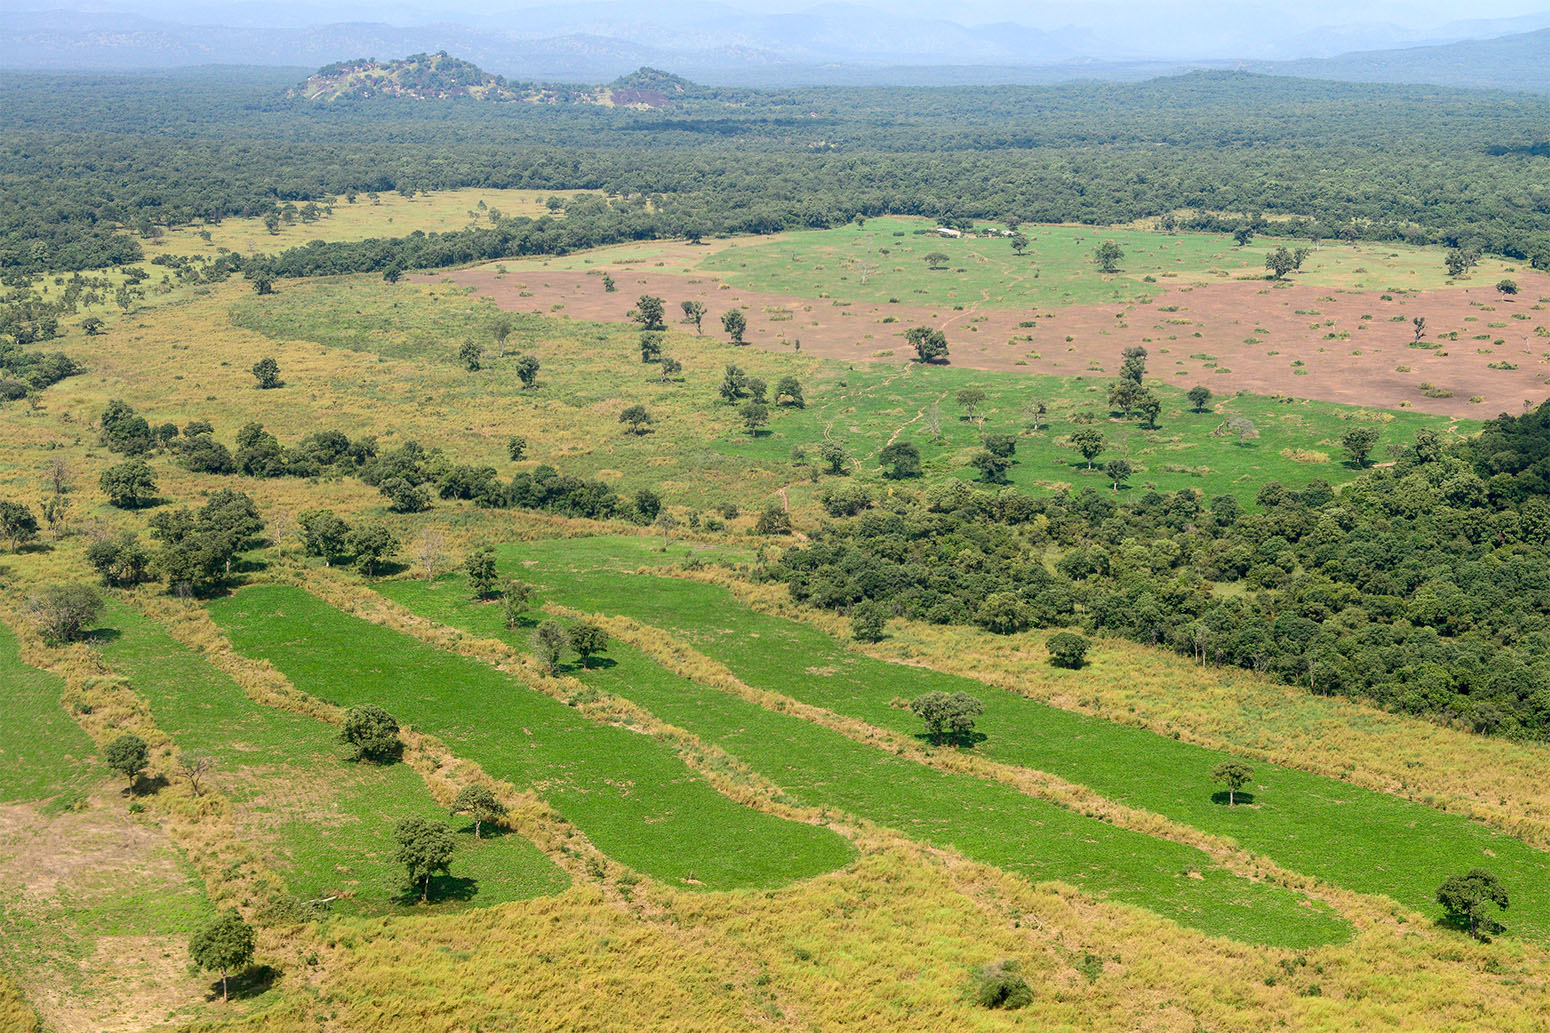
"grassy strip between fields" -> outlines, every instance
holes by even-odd
[[[750,684],[889,729],[918,734],[918,721],[897,703],[929,691],[967,691],[986,702],[977,727],[988,737],[974,748],[987,758],[1046,771],[1091,788],[1107,797],[1231,839],[1285,867],[1360,892],[1386,895],[1406,906],[1439,915],[1432,894],[1447,875],[1485,866],[1497,873],[1517,899],[1530,905],[1507,916],[1514,933],[1528,937],[1550,936],[1550,919],[1531,904],[1550,898],[1550,857],[1503,833],[1453,815],[1333,779],[1268,764],[1258,764],[1244,803],[1229,808],[1208,773],[1229,754],[1052,707],[961,677],[874,660],[805,625],[751,611],[720,587],[677,579],[626,575],[570,564],[567,543],[534,543],[505,550],[509,559],[537,563],[525,576],[538,580],[552,599],[581,608],[628,615],[681,637]]]
[[[185,754],[199,754],[214,760],[213,780],[233,803],[246,836],[266,846],[272,866],[283,873],[289,890],[301,899],[340,898],[333,907],[344,912],[384,910],[394,902],[416,903],[393,859],[393,826],[411,814],[447,821],[447,813],[430,798],[420,777],[405,764],[350,763],[333,727],[319,720],[261,705],[249,698],[237,684],[130,607],[115,602],[106,619],[116,633],[105,638],[102,653],[149,704],[153,718]],[[504,834],[476,843],[471,836],[460,838],[453,874],[432,887],[442,901],[471,901],[482,906],[556,892],[568,885],[567,877],[521,835]]]
[[[490,776],[537,791],[609,857],[677,886],[723,889],[773,886],[835,869],[851,860],[853,848],[834,832],[757,812],[725,798],[681,762],[666,744],[628,729],[594,723],[560,702],[529,689],[483,663],[442,652],[402,634],[344,614],[300,589],[265,584],[211,604],[213,614],[239,651],[269,660],[301,690],[341,706],[375,702],[418,729],[438,735],[458,756],[477,761]]]
[[[107,775],[96,761],[96,748],[90,739],[67,714],[60,700],[65,686],[60,678],[22,663],[16,638],[9,629],[0,623],[0,720],[0,803],[51,801],[55,809],[81,801],[90,785]]]
[[[1231,875],[1200,850],[1116,827],[1026,795],[999,783],[936,770],[854,742],[837,732],[769,710],[675,676],[636,650],[615,642],[606,659],[570,672],[589,684],[642,705],[658,717],[719,746],[769,778],[800,804],[835,809],[882,824],[936,846],[955,847],[968,856],[1024,875],[1034,881],[1061,880],[1100,895],[1142,906],[1205,932],[1276,945],[1302,947],[1339,940],[1348,930],[1337,917],[1298,894]],[[399,581],[379,585],[385,595],[414,612],[482,636],[510,639],[496,606],[472,602],[461,577],[451,576],[434,583]]]

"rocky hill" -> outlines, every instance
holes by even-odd
[[[652,108],[667,106],[685,98],[694,86],[685,79],[645,67],[606,86],[561,85],[511,81],[484,71],[476,64],[450,56],[444,51],[431,54],[419,53],[400,60],[357,59],[327,65],[289,92],[290,97],[320,102],[401,99],[426,101],[463,99],[486,102],[523,103],[565,103]]]

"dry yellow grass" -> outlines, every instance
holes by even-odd
[[[9,1033],[41,1033],[42,1028],[41,1021],[23,994],[20,988],[6,972],[0,971],[0,1029]]]

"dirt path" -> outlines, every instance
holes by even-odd
[[[950,327],[951,365],[961,368],[1102,377],[1112,375],[1123,347],[1147,347],[1152,375],[1182,388],[1202,383],[1219,395],[1242,391],[1482,419],[1535,403],[1550,393],[1550,301],[1550,276],[1524,271],[1516,298],[1503,298],[1488,284],[1420,292],[1375,294],[1253,279],[1165,289],[1150,301],[1076,306],[1038,313],[987,306],[985,298],[966,309],[796,297],[738,289],[704,273],[686,277],[629,266],[612,270],[619,289],[606,293],[597,274],[525,267],[503,276],[488,265],[419,280],[463,283],[506,309],[598,321],[622,321],[642,293],[663,296],[671,312],[682,299],[705,302],[707,327],[718,327],[720,313],[740,307],[748,319],[747,342],[772,351],[792,350],[799,339],[803,353],[843,361],[908,362],[904,330],[915,325]],[[1412,317],[1426,317],[1429,347],[1413,348]]]

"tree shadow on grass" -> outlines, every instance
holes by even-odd
[[[119,629],[105,627],[92,629],[85,633],[82,640],[90,645],[101,646],[109,644],[116,641],[123,636]]]
[[[593,655],[584,665],[579,663],[571,666],[573,670],[583,671],[590,670],[609,670],[618,666],[617,661],[609,657]]]
[[[934,746],[944,746],[962,749],[970,749],[989,738],[985,733],[974,731],[959,733],[946,733],[939,735],[928,732],[915,733],[914,738],[927,745]]]
[[[427,904],[434,905],[451,902],[468,902],[478,893],[478,881],[471,878],[440,874],[431,877]],[[403,907],[416,907],[421,905],[421,890],[419,885],[405,887],[392,898],[394,903]]]
[[[1224,806],[1252,806],[1255,802],[1254,794],[1248,791],[1240,790],[1232,794],[1232,803],[1229,805],[1229,793],[1225,790],[1214,792],[1211,798],[1213,803]]]
[[[254,965],[242,972],[233,974],[227,979],[227,991],[231,1000],[246,1000],[255,998],[269,991],[281,975],[280,970],[268,965]],[[205,996],[207,1000],[220,1000],[222,995],[220,978],[216,978],[210,985]]]
[[[510,836],[521,836],[516,830],[487,821],[483,825],[479,840],[474,838],[475,823],[471,820],[467,820],[464,824],[454,827],[453,831],[461,837],[467,838],[459,844],[460,849],[467,848],[475,848],[487,842],[494,840],[500,840]],[[435,883],[433,879],[433,900]]]

